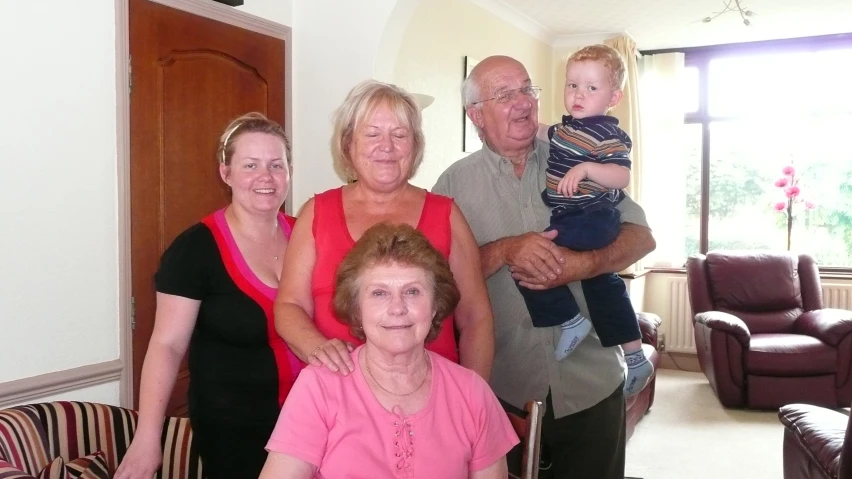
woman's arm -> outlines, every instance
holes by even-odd
[[[479,249],[470,228],[458,206],[453,203],[450,219],[452,234],[452,240],[449,264],[462,295],[454,313],[455,324],[459,332],[460,364],[476,372],[487,381],[490,375],[494,352],[494,340],[493,317],[480,262]]]
[[[143,365],[141,377],[138,426],[133,441],[115,475],[115,479],[149,478],[156,472],[162,460],[162,454],[160,441],[165,413],[176,378],[179,366],[187,349],[196,321],[201,301],[163,293],[157,293],[155,324]]]
[[[275,452],[270,452],[258,479],[309,479],[313,478],[317,471],[317,467],[307,462],[288,455]]]
[[[470,474],[470,479],[506,479],[508,477],[508,471],[506,457],[504,456],[490,466],[480,471],[472,471]]]
[[[313,321],[314,305],[311,283],[317,255],[312,229],[314,214],[314,200],[310,199],[302,209],[291,234],[285,254],[279,286],[274,305],[275,329],[286,342],[291,350],[303,361],[317,366],[321,365],[345,375],[355,369],[349,354],[353,346],[338,339],[329,340],[319,332]]]

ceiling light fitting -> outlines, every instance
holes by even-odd
[[[723,0],[725,7],[721,12],[714,12],[713,16],[708,16],[701,20],[705,23],[708,23],[723,14],[730,12],[737,12],[741,16],[744,25],[748,26],[752,24],[749,18],[755,16],[756,13],[741,5],[741,0]]]

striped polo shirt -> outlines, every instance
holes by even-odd
[[[632,167],[629,155],[632,145],[629,135],[618,126],[618,120],[614,117],[605,115],[595,116],[579,119],[565,114],[561,124],[551,126],[547,133],[550,140],[550,151],[546,173],[546,188],[543,193],[546,202],[549,206],[566,208],[571,210],[592,209],[614,206],[624,198],[623,190],[608,189],[588,179],[581,181],[578,186],[579,192],[572,197],[565,197],[557,192],[557,185],[570,169],[579,164],[590,161],[601,164],[616,164],[628,168]]]

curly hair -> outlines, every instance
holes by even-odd
[[[436,250],[422,233],[407,224],[394,225],[386,223],[379,223],[368,229],[345,257],[337,269],[335,290],[333,300],[333,312],[340,322],[349,326],[352,335],[361,340],[365,340],[362,324],[359,297],[362,278],[367,271],[377,266],[396,265],[418,268],[426,273],[433,291],[435,313],[426,341],[431,341],[438,337],[444,319],[453,312],[460,298],[460,294],[447,260],[440,252]]]
[[[594,61],[602,63],[609,73],[611,86],[616,89],[623,89],[626,81],[626,68],[625,63],[621,55],[613,48],[609,46],[601,44],[584,47],[572,54],[568,59],[566,63],[566,67],[573,62]]]

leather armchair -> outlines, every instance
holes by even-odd
[[[842,407],[852,402],[852,311],[824,309],[818,269],[812,256],[786,253],[718,251],[690,257],[687,262],[688,291],[692,308],[695,339],[700,366],[721,403],[727,407],[762,409],[776,409],[789,403],[804,403],[830,407]]]
[[[842,413],[818,407],[802,404],[794,404],[780,408],[779,419],[784,426],[783,455],[783,463],[784,479],[852,479],[852,418]]]

